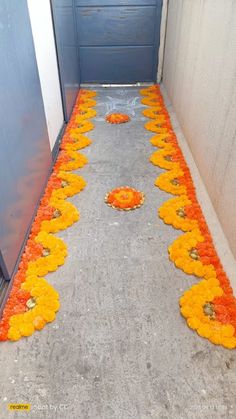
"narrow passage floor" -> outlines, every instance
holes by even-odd
[[[64,266],[46,278],[60,293],[61,307],[54,322],[29,338],[14,343],[8,342],[1,343],[0,418],[21,417],[83,419],[142,419],[235,418],[236,414],[236,360],[235,353],[213,345],[189,329],[179,312],[178,298],[195,280],[174,267],[168,258],[167,247],[180,233],[159,220],[156,210],[169,196],[154,186],[155,177],[162,171],[149,163],[148,158],[154,150],[149,141],[152,134],[143,128],[147,120],[143,117],[139,89],[133,87],[121,88],[97,88],[97,116],[93,120],[96,128],[88,134],[93,143],[81,152],[89,158],[89,164],[79,171],[88,183],[86,189],[71,200],[80,211],[80,221],[68,229],[58,234],[67,243],[69,255]],[[146,199],[144,205],[135,211],[123,212],[112,209],[104,203],[105,193],[121,185],[128,185],[144,192]],[[112,125],[105,122],[104,116],[111,111],[128,113],[132,119],[128,124]],[[22,403],[31,403],[31,412],[7,412],[7,403]]]

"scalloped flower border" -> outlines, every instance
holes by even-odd
[[[60,145],[60,151],[39,206],[18,270],[13,280],[13,285],[0,321],[0,341],[15,340],[32,335],[36,330],[42,330],[46,324],[53,321],[60,306],[58,292],[48,282],[44,277],[50,272],[57,270],[60,265],[64,264],[67,253],[67,247],[63,240],[52,234],[67,228],[79,220],[79,213],[76,207],[65,199],[81,192],[87,184],[81,176],[70,172],[80,169],[88,162],[87,157],[77,151],[90,145],[91,141],[88,137],[83,135],[94,128],[93,123],[87,119],[96,116],[96,110],[91,109],[96,105],[96,101],[92,99],[97,94],[90,90],[80,90],[71,117]]]
[[[223,268],[217,253],[209,230],[197,198],[191,174],[178,143],[158,85],[155,85],[140,91],[141,95],[145,96],[140,102],[150,108],[143,109],[143,115],[150,119],[145,125],[146,130],[156,133],[150,141],[153,146],[159,148],[150,157],[150,163],[166,170],[155,180],[155,185],[161,189],[175,196],[164,203],[159,209],[159,216],[165,223],[183,231],[183,235],[179,236],[168,248],[170,260],[174,262],[176,267],[183,270],[186,274],[195,275],[200,281],[184,292],[179,301],[181,314],[186,319],[188,326],[200,335],[215,344],[221,345],[226,348],[231,349],[236,348],[236,302],[230,282]]]

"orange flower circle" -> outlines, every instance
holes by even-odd
[[[144,203],[145,198],[143,193],[135,189],[128,186],[123,186],[117,188],[106,194],[105,198],[105,202],[110,206],[115,209],[128,211],[131,210],[138,208]]]
[[[111,124],[118,124],[125,123],[130,121],[130,117],[126,114],[120,113],[113,113],[106,116],[106,121]]]

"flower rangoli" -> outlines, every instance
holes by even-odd
[[[167,171],[160,173],[154,184],[161,189],[176,196],[170,199],[159,208],[159,216],[167,224],[184,232],[168,248],[170,260],[174,263],[177,268],[182,269],[185,273],[199,278],[199,282],[186,290],[179,300],[181,314],[186,319],[188,326],[200,335],[213,343],[218,344],[230,349],[236,348],[236,301],[228,278],[218,256],[208,227],[197,198],[191,174],[180,148],[161,94],[158,86],[153,86],[139,91],[144,97],[140,102],[150,107],[143,110],[143,115],[152,120],[144,124],[147,130],[155,133],[150,141],[153,146],[159,148],[150,156],[150,162],[154,165]]]
[[[122,186],[115,189],[114,189],[105,196],[105,202],[110,206],[113,208],[120,210],[124,210],[126,211],[133,210],[140,207],[144,202],[145,197],[144,196],[143,192],[141,192],[135,189],[128,186]]]
[[[39,206],[33,225],[20,262],[18,271],[13,279],[13,285],[3,312],[0,322],[0,341],[10,340],[14,341],[31,335],[37,330],[43,329],[46,324],[53,321],[60,306],[58,293],[50,283],[44,278],[47,274],[56,270],[64,263],[67,255],[67,247],[63,240],[53,234],[59,231],[64,230],[79,220],[79,213],[76,207],[65,199],[81,192],[86,186],[85,180],[77,174],[69,172],[83,168],[88,161],[87,157],[77,151],[91,144],[91,140],[83,135],[94,128],[94,124],[87,119],[96,116],[96,112],[92,107],[96,105],[96,101],[90,98],[96,96],[96,92],[85,90],[80,90],[73,112],[60,145],[60,151]]]
[[[112,113],[106,116],[106,121],[111,124],[120,124],[125,123],[130,121],[130,117],[126,114],[120,113]]]

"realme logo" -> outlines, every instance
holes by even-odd
[[[30,410],[31,405],[29,404],[8,404],[8,409],[11,410]]]

